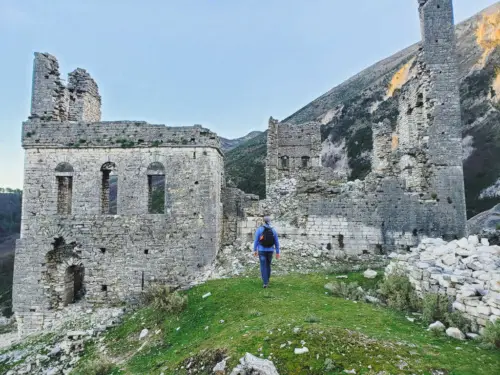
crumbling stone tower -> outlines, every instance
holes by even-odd
[[[13,306],[21,336],[51,325],[58,310],[82,298],[91,303],[106,304],[134,300],[151,282],[188,283],[199,274],[204,266],[211,263],[220,247],[222,226],[222,193],[223,157],[217,135],[199,125],[188,127],[169,127],[134,121],[101,122],[100,98],[97,84],[84,69],[77,69],[70,74],[67,87],[61,81],[56,58],[46,53],[35,53],[31,115],[22,127],[22,145],[25,151],[23,207],[21,237],[16,246],[13,292]]]
[[[436,222],[436,232],[451,237],[465,235],[466,215],[462,160],[462,136],[458,70],[456,58],[456,47],[452,0],[419,0],[419,9],[422,37],[422,49],[411,69],[411,79],[402,89],[400,97],[400,114],[396,131],[394,148],[395,156],[399,161],[397,172],[404,181],[406,190],[411,193],[417,193],[423,201],[433,200],[435,204],[430,222]]]

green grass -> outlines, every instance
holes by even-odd
[[[443,369],[448,374],[494,374],[500,367],[500,352],[481,349],[474,341],[460,342],[444,336],[436,337],[421,325],[409,322],[403,314],[381,307],[360,302],[356,303],[325,294],[324,283],[337,281],[333,276],[317,274],[272,277],[270,289],[262,289],[260,281],[255,278],[240,278],[212,281],[188,291],[189,302],[187,309],[177,316],[162,315],[149,308],[144,308],[128,316],[122,325],[109,332],[105,339],[107,355],[118,365],[112,374],[185,374],[184,370],[176,370],[190,358],[205,350],[221,349],[231,356],[228,367],[232,368],[246,352],[271,358],[281,374],[340,374],[345,369],[356,369],[358,374],[369,374],[370,370],[401,374],[430,374],[432,369]],[[365,280],[360,273],[351,273],[348,280],[357,282],[365,289],[373,288],[378,280]],[[310,353],[295,356],[293,349],[303,340]],[[139,341],[139,332],[146,327],[150,332],[146,340]],[[86,360],[92,357],[94,348],[90,348]],[[202,295],[211,291],[211,297],[203,299]],[[297,334],[292,331],[295,327],[301,328]],[[401,370],[398,366],[408,364]]]

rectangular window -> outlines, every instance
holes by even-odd
[[[164,214],[165,210],[165,175],[148,175],[148,212],[151,214]]]
[[[58,191],[57,202],[57,210],[58,214],[63,215],[70,215],[72,210],[72,182],[73,176],[56,176],[57,182]]]
[[[102,181],[101,200],[102,214],[117,214],[117,196],[118,180],[118,176],[114,175],[111,175],[111,171],[107,170],[102,170]]]

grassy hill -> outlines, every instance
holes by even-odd
[[[500,2],[456,26],[460,84],[464,146],[464,169],[468,217],[472,217],[500,202],[500,163],[492,162],[500,159],[500,92],[500,71],[500,40],[497,36],[500,25]],[[398,115],[398,102],[399,90],[389,90],[405,83],[397,79],[407,63],[416,55],[420,44],[415,44],[373,65],[319,97],[282,121],[297,125],[307,121],[317,121],[322,122],[323,166],[339,169],[338,161],[347,159],[351,180],[364,178],[371,169],[372,125],[388,118],[395,128]],[[263,196],[265,176],[263,162],[266,150],[264,133],[232,150],[227,155],[227,175],[247,192]]]
[[[336,280],[333,275],[320,274],[306,275],[291,275],[273,278],[269,289],[263,289],[255,273],[253,276],[207,282],[186,292],[189,300],[186,310],[177,315],[165,314],[147,307],[129,314],[120,326],[110,331],[101,342],[86,348],[86,354],[76,369],[75,374],[92,374],[94,361],[110,363],[109,370],[101,374],[212,374],[212,367],[225,356],[230,356],[227,368],[232,369],[246,352],[272,360],[281,375],[313,375],[344,374],[344,370],[355,369],[357,374],[390,374],[452,374],[457,375],[496,374],[500,366],[500,352],[482,349],[474,341],[458,341],[447,337],[433,335],[421,324],[411,322],[401,313],[377,306],[333,297],[325,293],[324,284]],[[379,279],[368,280],[358,273],[349,273],[348,282],[356,281],[366,289],[375,287]],[[301,355],[294,354],[294,348],[308,347],[309,352]],[[150,333],[140,341],[139,334],[146,327]],[[202,298],[209,291],[211,296]]]

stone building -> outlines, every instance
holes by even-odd
[[[372,125],[373,142],[372,171],[363,181],[345,182],[330,169],[321,166],[321,126],[318,122],[295,125],[279,122],[271,118],[269,122],[266,167],[266,201],[261,203],[261,210],[274,215],[276,226],[284,237],[314,243],[341,256],[380,253],[396,249],[406,249],[416,244],[423,236],[442,237],[449,240],[466,235],[466,216],[461,143],[461,119],[452,0],[418,0],[422,38],[419,55],[411,64],[409,80],[402,88],[399,97],[399,117],[396,129],[392,129],[389,120]],[[257,222],[250,214],[239,225],[239,235],[243,238],[249,237]]]
[[[184,282],[198,275],[201,269],[213,261],[221,244],[222,214],[223,157],[217,135],[198,125],[190,127],[170,127],[131,121],[101,122],[101,100],[96,83],[84,69],[77,69],[70,74],[67,86],[61,81],[57,60],[49,54],[35,53],[31,115],[22,127],[22,145],[25,152],[23,208],[21,235],[16,247],[13,293],[13,306],[21,335],[49,326],[54,316],[54,312],[84,296],[88,302],[102,304],[118,303],[134,299],[151,281]]]

